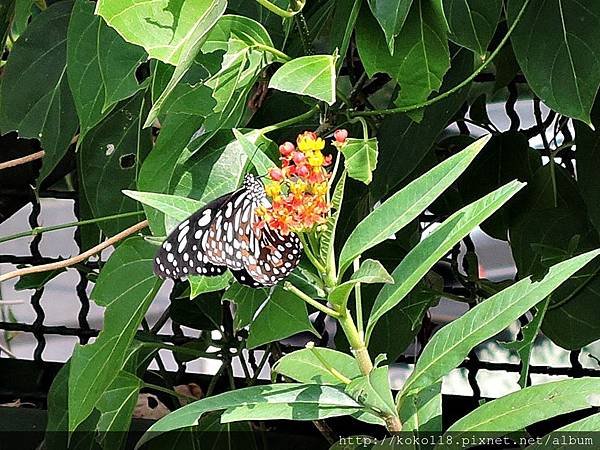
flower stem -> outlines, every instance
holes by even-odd
[[[199,400],[198,398],[185,394],[180,393],[170,389],[157,385],[150,383],[144,383],[144,388],[145,388],[165,393],[172,396],[177,398],[195,401]]]
[[[512,33],[520,21],[530,0],[525,1],[513,23],[508,30],[506,34],[496,48],[484,62],[468,77],[460,83],[447,91],[426,101],[416,104],[382,110],[357,111],[348,113],[352,116],[356,117],[363,116],[386,115],[416,110],[436,103],[450,96],[463,88],[472,82],[494,59],[499,53],[509,39]]]
[[[5,242],[24,237],[34,236],[43,233],[72,227],[97,223],[116,219],[142,215],[143,211],[132,212],[119,214],[97,218],[51,226],[47,227],[36,227],[31,230],[14,234],[12,235],[0,238],[0,243]]]
[[[272,3],[268,0],[257,0],[255,1],[268,10],[277,15],[284,18],[290,18],[302,11],[304,6],[305,2],[298,2],[300,1],[295,2],[298,6],[298,10],[285,10]]]
[[[285,282],[283,288],[288,291],[291,292],[307,303],[330,316],[336,318],[340,318],[340,313],[328,307],[313,299],[305,293],[289,282]]]
[[[319,111],[318,105],[316,105],[306,112],[297,116],[291,118],[275,124],[265,127],[259,130],[259,133],[263,135],[289,126],[294,125],[312,117]]]

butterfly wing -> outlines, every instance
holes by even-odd
[[[223,274],[227,267],[223,264],[218,264],[208,259],[201,242],[207,241],[208,234],[214,218],[224,204],[231,198],[233,194],[227,194],[212,201],[186,219],[175,228],[161,246],[156,255],[154,262],[154,273],[161,278],[170,278],[174,279],[185,278],[190,275],[206,275],[211,276]]]
[[[263,286],[271,286],[288,276],[291,271],[293,271],[300,261],[302,248],[299,237],[294,233],[290,233],[284,236],[277,231],[265,226],[258,230],[254,231],[250,239],[249,253],[244,260],[244,265],[246,270],[253,280]]]

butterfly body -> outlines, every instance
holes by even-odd
[[[299,263],[302,248],[298,236],[292,233],[285,235],[264,225],[260,228],[256,226],[258,219],[254,213],[259,206],[270,207],[263,184],[251,174],[245,176],[242,188],[212,201],[178,225],[161,246],[154,261],[154,272],[161,278],[184,279],[191,275],[215,276],[223,274],[228,268],[239,283],[256,288],[274,285],[289,274]]]

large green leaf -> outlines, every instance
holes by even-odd
[[[348,238],[340,254],[340,276],[352,261],[363,252],[388,238],[417,217],[449,186],[456,180],[474,158],[489,139],[489,136],[480,139],[462,151],[443,162],[430,171],[409,184],[378,207],[358,225]]]
[[[294,59],[286,63],[276,71],[269,83],[269,87],[278,90],[302,95],[306,95],[326,102],[331,105],[336,102],[336,95],[335,91],[336,83],[335,56],[327,55],[312,55]]]
[[[203,203],[193,199],[174,195],[161,194],[150,192],[144,192],[124,190],[124,194],[171,217],[176,221],[182,221],[201,208]]]
[[[19,136],[39,139],[45,152],[38,182],[46,178],[65,154],[78,126],[76,110],[68,84],[66,70],[67,48],[67,31],[72,5],[71,1],[61,1],[50,6],[34,18],[24,33],[13,46],[10,56],[4,68],[0,93],[0,128],[3,133],[17,129]]]
[[[301,349],[288,354],[279,359],[272,371],[297,381],[304,383],[330,384],[335,385],[341,384],[340,379],[333,373],[331,369],[351,380],[362,375],[355,359],[350,355],[328,348],[323,348],[315,347],[311,349]],[[328,363],[326,368],[322,361]]]
[[[341,147],[341,151],[344,156],[344,164],[348,174],[352,178],[361,181],[368,185],[372,180],[372,173],[375,169],[377,165],[378,147],[377,138],[365,139],[347,138],[345,146]]]
[[[97,425],[97,429],[99,433],[98,439],[102,444],[105,449],[120,449],[130,428],[132,416],[138,400],[138,394],[144,383],[136,376],[127,372],[121,371],[108,388],[97,403],[97,408],[100,412],[100,418]]]
[[[251,349],[268,343],[289,337],[297,333],[308,331],[318,335],[308,318],[306,303],[296,296],[280,287],[276,287],[271,293],[266,304],[254,320],[251,325],[247,342],[247,347]]]
[[[596,230],[600,230],[600,177],[598,177],[596,168],[600,166],[600,102],[597,102],[592,112],[592,118],[595,129],[576,121],[574,125],[577,142],[577,184],[582,197],[585,202],[589,218]]]
[[[429,432],[441,432],[442,428],[442,393],[441,395],[442,382],[440,381],[426,388],[414,395],[409,395],[405,398],[400,406],[398,411],[403,427],[403,431]],[[417,449],[422,447],[416,446]]]
[[[526,450],[567,450],[572,447],[565,438],[568,435],[580,432],[596,432],[600,430],[600,413],[596,413],[585,418],[574,422],[560,428],[540,438],[540,440],[534,444],[526,447]]]
[[[245,286],[238,283],[233,283],[227,291],[223,295],[223,299],[229,300],[234,302],[236,306],[234,320],[234,326],[237,331],[251,324],[257,311],[260,307],[268,299],[268,291],[265,289],[256,289]]]
[[[186,0],[153,0],[149,1],[129,0],[100,0],[97,5],[96,12],[127,41],[143,47],[151,57],[175,66],[184,65],[195,56],[194,50],[204,34],[209,30],[225,9],[225,2],[220,0],[202,0],[198,1]]]
[[[396,416],[396,411],[389,383],[388,366],[374,368],[369,374],[358,377],[354,379],[345,387],[345,391],[358,402],[386,416]]]
[[[103,85],[103,75],[100,68],[99,59],[99,52],[104,43],[100,41],[100,28],[107,27],[100,17],[94,15],[95,4],[87,0],[75,0],[69,23],[67,38],[67,73],[70,87],[78,114],[80,126],[80,139],[84,138],[87,132],[95,126],[100,120],[107,115],[114,104],[106,104],[105,89]]]
[[[403,396],[416,392],[436,382],[462,362],[472,348],[501,331],[539,302],[545,298],[562,283],[598,255],[600,251],[596,250],[575,257],[553,266],[542,281],[533,281],[528,278],[518,282],[489,298],[438,331],[431,339],[423,350],[413,372],[406,381],[399,397],[400,405]]]
[[[141,209],[135,202],[122,194],[122,190],[135,188],[138,169],[152,147],[152,140],[150,130],[141,130],[141,120],[146,110],[143,92],[118,105],[115,110],[99,124],[95,126],[79,144],[79,165],[83,188],[94,217],[107,216]],[[131,225],[138,219],[134,217],[102,222],[98,225],[109,237]]]
[[[450,66],[450,60],[446,34],[446,26],[435,11],[429,0],[414,0],[401,32],[402,38],[396,40],[392,57],[385,43],[383,34],[378,30],[375,22],[364,6],[356,29],[357,47],[366,71],[370,77],[379,72],[388,74],[399,83],[401,89],[396,104],[402,106],[417,104],[425,101],[432,92],[440,88],[444,75]]]
[[[367,342],[376,325],[379,318],[396,306],[417,284],[422,277],[446,254],[478,225],[496,211],[522,188],[525,184],[514,181],[460,210],[444,221],[442,225],[415,246],[402,261],[393,272],[394,284],[384,286],[378,295],[370,315],[366,330],[366,336]]]
[[[106,307],[103,330],[94,342],[85,346],[76,346],[72,357],[69,378],[69,430],[73,430],[90,415],[99,400],[117,376],[124,363],[127,351],[140,324],[161,282],[154,276],[152,269],[155,247],[146,242],[141,237],[133,237],[120,244],[101,271],[91,297],[98,305]]]
[[[368,2],[372,13],[379,23],[384,33],[390,53],[393,54],[395,46],[395,39],[399,34],[409,13],[413,0],[369,0]]]
[[[560,113],[591,124],[590,113],[600,82],[600,43],[596,33],[600,26],[600,2],[581,2],[577,0],[531,0],[528,5],[524,15],[511,36],[513,50],[530,87],[550,108]],[[524,0],[511,0],[508,5],[508,19],[510,24],[514,23],[518,13],[524,4]]]
[[[495,31],[500,15],[502,7],[502,0],[443,0],[443,7],[450,31],[450,39],[462,46],[474,51],[480,58],[485,57],[486,51]]]
[[[248,387],[228,392],[203,399],[183,407],[163,418],[150,427],[147,432],[138,443],[137,448],[154,437],[165,432],[195,425],[202,414],[206,412],[233,408],[237,406],[249,406],[257,404],[267,404],[274,405],[274,409],[281,404],[294,405],[298,410],[298,418],[302,420],[314,420],[318,418],[321,410],[329,408],[343,408],[346,413],[359,411],[362,407],[339,388],[334,386],[311,384],[290,383]]]
[[[513,431],[517,431],[537,422],[566,413],[589,408],[597,404],[600,390],[600,379],[587,377],[578,379],[571,379],[546,383],[525,388],[484,404],[474,411],[455,422],[446,432],[452,434],[454,443],[461,441],[461,437],[472,435],[477,432],[485,432],[488,437],[503,436]],[[436,450],[448,448],[458,448],[451,445],[437,445]],[[474,446],[475,442],[466,446]]]

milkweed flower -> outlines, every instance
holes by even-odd
[[[307,131],[297,136],[296,145],[290,142],[283,143],[279,147],[281,166],[269,169],[267,176],[269,180],[265,187],[265,191],[271,202],[270,208],[260,207],[256,212],[260,219],[258,227],[268,224],[270,228],[276,229],[282,233],[311,231],[316,225],[323,224],[327,219],[331,206],[328,202],[327,198],[329,174],[326,169],[332,163],[332,156],[323,154],[325,141],[313,132]],[[334,145],[338,148],[343,145],[348,134],[346,130],[337,130],[334,134]]]

